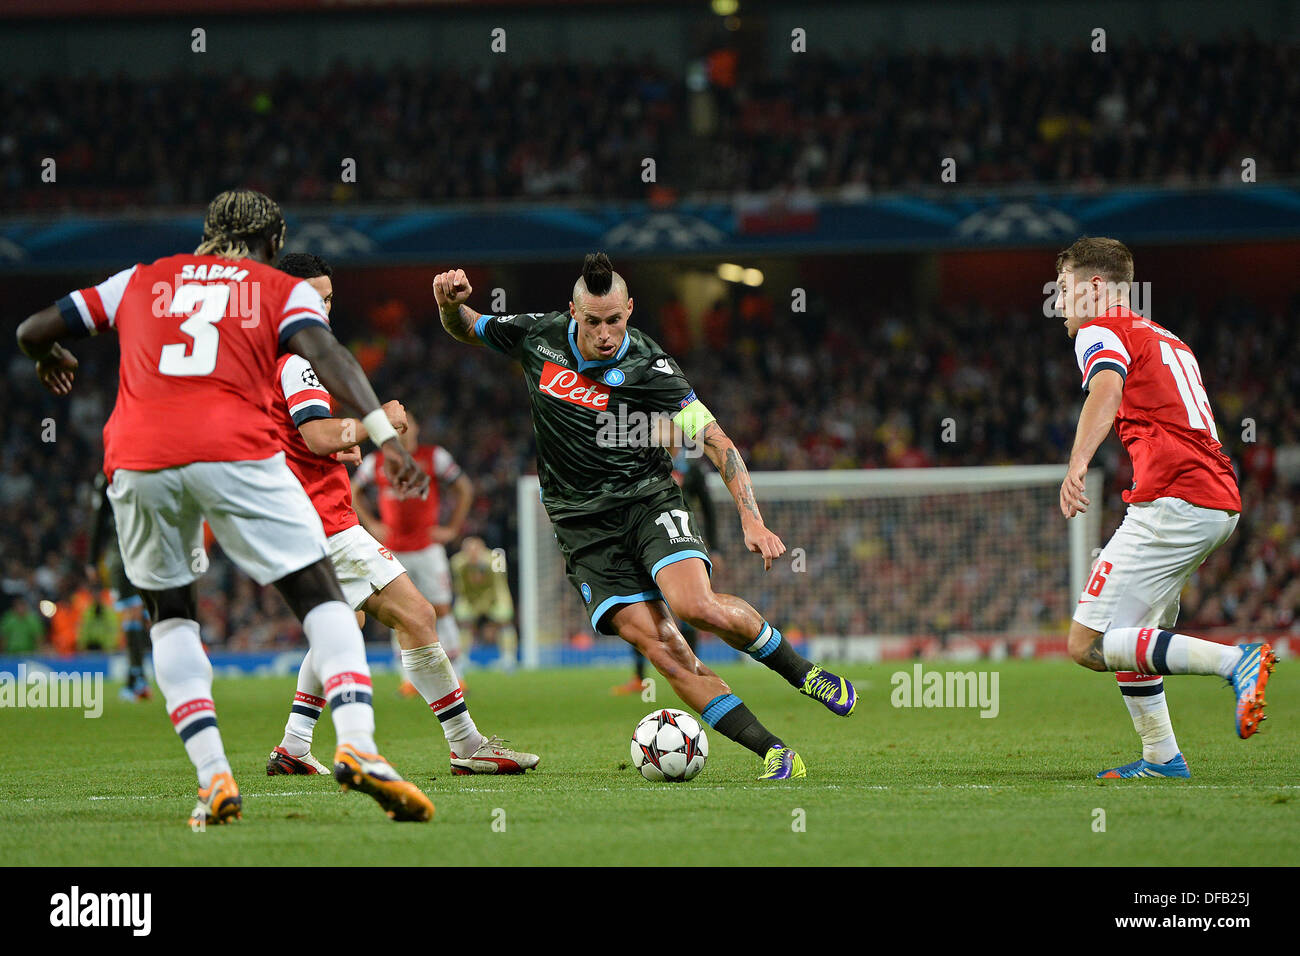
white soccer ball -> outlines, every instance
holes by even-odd
[[[671,709],[661,709],[647,715],[636,725],[631,742],[631,757],[633,766],[648,780],[655,782],[667,781],[680,782],[690,780],[699,774],[705,765],[708,752],[707,735],[695,717],[683,711]]]

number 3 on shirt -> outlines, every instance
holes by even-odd
[[[1219,440],[1210,404],[1195,357],[1188,350],[1174,350],[1167,342],[1161,341],[1160,346],[1163,363],[1170,368],[1187,412],[1189,426],[1198,429],[1207,429],[1215,440]]]
[[[179,330],[193,339],[192,349],[184,343],[172,343],[162,347],[158,367],[162,374],[173,376],[206,376],[215,371],[219,341],[219,331],[215,326],[224,316],[231,289],[230,284],[208,285],[193,283],[179,286],[168,310],[169,314],[182,315],[198,309],[179,325]]]

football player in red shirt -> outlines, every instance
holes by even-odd
[[[399,556],[378,542],[360,523],[352,505],[352,491],[346,466],[334,457],[340,453],[361,457],[356,446],[368,436],[361,421],[333,416],[330,395],[305,357],[289,354],[280,357],[272,386],[272,413],[289,466],[301,483],[323,523],[330,558],[348,604],[360,614],[367,611],[397,635],[404,672],[438,718],[450,748],[452,773],[518,774],[538,766],[538,755],[509,750],[499,738],[485,736],[477,731],[447,653],[439,642],[441,616],[417,588]],[[297,688],[282,741],[268,756],[267,775],[326,773],[326,769],[311,754],[314,727],[326,703],[310,650],[300,666]],[[332,269],[321,257],[291,252],[277,262],[279,270],[302,279],[321,294],[327,317],[333,303]],[[384,405],[391,423],[404,435],[407,431],[406,410],[396,401]],[[385,487],[393,487],[380,464],[378,470]],[[418,506],[425,502],[415,497],[410,501]]]
[[[171,719],[196,769],[200,794],[190,824],[224,823],[241,815],[242,801],[219,733],[212,696],[212,669],[200,639],[195,581],[206,565],[202,524],[206,518],[224,552],[259,584],[274,583],[303,625],[336,727],[335,778],[374,797],[393,819],[428,821],[435,809],[425,794],[399,776],[375,750],[371,685],[362,636],[328,559],[323,524],[288,466],[271,417],[267,385],[281,351],[303,355],[332,392],[360,411],[371,439],[383,448],[389,477],[409,493],[422,494],[429,481],[399,442],[359,364],[330,332],[320,295],[307,284],[270,267],[284,242],[285,224],[279,206],[256,190],[219,193],[206,210],[202,241],[193,254],[174,255],[126,269],[94,287],[77,290],[20,324],[17,340],[45,386],[59,396],[70,393],[78,363],[60,341],[115,329],[120,343],[119,393],[104,432],[105,467],[126,576],[141,594],[150,616],[155,675]]]
[[[1265,687],[1276,658],[1266,642],[1229,646],[1173,632],[1183,586],[1206,558],[1229,538],[1237,524],[1241,507],[1234,471],[1222,448],[1198,364],[1189,347],[1174,334],[1130,309],[1129,290],[1133,280],[1133,254],[1117,239],[1082,238],[1057,256],[1057,307],[1073,340],[1086,396],[1060,497],[1060,509],[1067,519],[1088,510],[1084,479],[1093,455],[1113,426],[1133,461],[1134,485],[1122,495],[1129,504],[1124,520],[1097,559],[1076,609],[1068,638],[1070,656],[1084,668],[1114,672],[1144,748],[1140,760],[1098,773],[1099,777],[1190,777],[1172,730],[1163,685],[1163,674],[1217,675],[1231,682],[1236,694],[1236,731],[1243,740],[1254,734],[1263,716]]]
[[[385,477],[380,460],[373,453],[365,458],[352,476],[355,508],[362,524],[402,561],[418,591],[432,603],[438,619],[438,638],[453,664],[460,655],[459,626],[451,610],[454,598],[449,561],[445,546],[458,538],[473,501],[473,485],[447,450],[439,445],[420,441],[419,423],[408,410],[407,429],[400,435],[404,445],[431,477],[429,494],[424,500],[402,495]],[[453,500],[446,525],[440,523],[440,489],[446,484]],[[372,486],[375,491],[378,515],[370,508],[365,495]],[[393,638],[401,643],[396,630]]]

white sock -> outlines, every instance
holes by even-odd
[[[341,601],[329,601],[316,606],[304,616],[302,624],[311,648],[311,655],[318,679],[323,687],[323,695],[328,701],[339,745],[349,744],[366,753],[376,753],[371,680],[364,649],[364,642],[353,611]]]
[[[436,621],[438,639],[449,659],[455,659],[459,655],[461,648],[458,622],[453,614],[449,613],[445,615],[439,614]]]
[[[428,703],[439,720],[451,750],[460,757],[476,751],[484,739],[478,731],[465,703],[456,674],[441,644],[435,643],[424,647],[402,650],[403,665],[410,680]]]
[[[280,746],[293,756],[301,757],[310,752],[315,726],[320,717],[326,702],[323,696],[323,686],[315,670],[310,649],[305,656],[300,666],[294,700]]]
[[[198,621],[170,617],[153,625],[150,631],[155,678],[164,698],[166,709],[196,770],[200,787],[208,787],[215,773],[230,772],[231,768],[224,751],[212,698],[212,668],[201,642]]]
[[[1126,706],[1143,744],[1142,758],[1152,763],[1163,764],[1171,760],[1180,752],[1170,721],[1162,677],[1141,675],[1133,672],[1117,672],[1116,677]]]
[[[1108,629],[1103,636],[1103,657],[1108,668],[1115,671],[1136,671],[1143,674],[1186,674],[1217,675],[1229,679],[1240,657],[1240,650],[1234,647],[1154,628],[1121,627]]]

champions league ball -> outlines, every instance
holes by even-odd
[[[683,711],[671,709],[662,709],[646,715],[636,726],[631,741],[631,757],[633,765],[645,779],[654,782],[668,781],[679,782],[690,780],[699,774],[705,766],[708,750],[707,735],[695,717]]]

